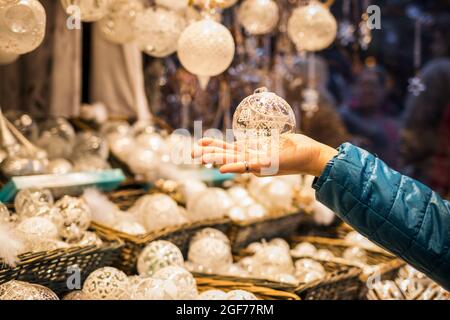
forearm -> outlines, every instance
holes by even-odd
[[[383,162],[372,155],[349,144],[344,144],[340,149],[339,154],[329,161],[321,176],[315,185],[318,200],[334,210],[341,218],[370,239],[403,259],[435,280],[448,289],[450,285],[450,259],[449,255],[450,229],[450,214],[449,203],[443,200],[430,189],[416,181],[390,169]]]

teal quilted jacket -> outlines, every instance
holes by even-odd
[[[339,149],[339,154],[330,161],[319,179],[315,182],[314,186],[318,200],[333,210],[346,222],[375,243],[399,257],[427,275],[446,289],[450,291],[450,203],[424,185],[391,169],[383,162],[371,154],[346,142]]]

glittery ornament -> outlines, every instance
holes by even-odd
[[[142,2],[139,0],[115,0],[110,6],[106,16],[98,22],[101,34],[104,38],[113,43],[120,44],[124,44],[133,41],[137,34],[138,25],[137,24],[137,15],[144,9]]]
[[[94,299],[111,300],[115,300],[126,299],[128,296],[127,289],[128,291],[128,279],[125,273],[115,268],[109,267],[105,267],[96,270],[89,275],[85,281],[83,285],[82,291],[86,294]]]
[[[182,33],[178,42],[178,57],[183,67],[193,74],[199,77],[201,87],[205,89],[210,77],[219,75],[227,69],[231,64],[234,58],[235,46],[233,38],[230,32],[225,26],[210,19],[205,19],[194,23],[187,27]]]
[[[225,236],[221,236],[217,233],[203,232],[194,236],[190,243],[188,254],[188,260],[205,268],[210,269],[214,272],[214,271],[218,270],[224,266],[232,263],[233,259],[232,260],[231,247],[229,241]]]
[[[72,164],[67,160],[62,158],[57,158],[50,161],[49,162],[47,166],[46,172],[52,174],[63,174],[71,172],[73,168]]]
[[[75,144],[73,153],[74,157],[90,155],[94,155],[99,157],[103,159],[107,159],[109,154],[108,144],[104,139],[97,134],[90,131],[79,133],[76,137]]]
[[[130,298],[134,300],[170,300],[173,298],[170,294],[167,289],[169,283],[163,280],[146,277],[137,276],[132,279],[129,277],[131,285],[130,292]]]
[[[315,258],[322,260],[330,260],[336,257],[334,255],[330,250],[326,249],[320,249],[316,251]]]
[[[40,285],[14,280],[6,282],[0,285],[0,300],[59,300],[56,294],[50,289]]]
[[[13,53],[9,53],[1,51],[0,52],[0,65],[6,65],[14,63],[20,56],[20,55]]]
[[[238,17],[239,22],[249,34],[255,35],[259,35],[266,34],[272,31],[277,25],[279,18],[279,11],[278,6],[275,1],[271,0],[246,0],[239,6]]]
[[[358,247],[354,247],[346,249],[342,255],[343,258],[351,262],[358,263],[366,264],[367,262],[367,255],[365,250]]]
[[[127,162],[131,170],[136,174],[142,174],[144,175],[148,173],[157,172],[159,163],[159,158],[157,154],[153,150],[140,147],[136,146],[137,147],[133,148],[127,156]]]
[[[254,294],[244,290],[232,290],[227,293],[227,297],[226,300],[258,300],[256,296]]]
[[[24,217],[31,217],[36,215],[37,208],[41,206],[49,206],[53,205],[54,201],[52,193],[48,189],[28,188],[19,191],[16,196],[14,203],[16,212],[19,216]]]
[[[259,188],[257,190],[251,189],[251,193],[254,198],[260,203],[264,205],[269,211],[287,211],[291,209],[294,194],[293,193],[293,189],[289,183],[279,179],[273,179],[264,184]]]
[[[219,188],[208,188],[203,192],[199,193],[194,197],[189,200],[187,204],[187,216],[190,221],[197,221],[211,219],[216,219],[224,217],[228,211],[231,207],[233,203],[231,199],[227,193],[223,190]]]
[[[261,219],[267,216],[268,212],[266,208],[262,205],[258,203],[255,203],[250,205],[245,208],[246,213],[246,217],[250,220],[255,219]]]
[[[9,222],[11,217],[10,218],[10,213],[8,209],[5,204],[4,204],[0,202],[0,224]]]
[[[235,206],[233,207],[232,207],[228,210],[227,215],[231,220],[236,221],[244,221],[248,219],[247,214],[246,216],[246,211],[243,207]]]
[[[198,296],[197,300],[225,300],[227,299],[227,295],[224,291],[215,289],[211,289],[213,290],[208,290],[203,292]]]
[[[314,257],[316,254],[317,250],[315,246],[310,243],[304,242],[303,242],[296,245],[292,251],[291,249],[291,254],[292,256],[297,258],[304,257]]]
[[[178,40],[186,24],[182,16],[173,11],[160,7],[149,8],[139,15],[137,19],[138,32],[136,41],[139,47],[144,53],[154,57],[164,57],[174,53],[177,49]]]
[[[302,259],[295,262],[295,275],[298,280],[302,283],[308,283],[316,280],[323,279],[326,275],[326,271],[320,263],[310,259]]]
[[[65,196],[59,200],[55,203],[55,207],[58,209],[62,216],[63,222],[59,229],[59,233],[61,237],[70,242],[74,242],[79,241],[83,237],[83,233],[87,230],[91,222],[91,212],[89,207],[82,198],[78,198],[67,196]]]
[[[188,179],[186,180],[181,182],[181,185],[180,190],[183,196],[183,198],[186,203],[195,196],[200,193],[204,192],[207,188],[206,184],[201,181],[197,180]]]
[[[147,233],[147,232],[143,225],[138,222],[134,221],[121,220],[113,226],[114,229],[127,234],[134,235],[141,235]]]
[[[110,164],[105,159],[100,156],[96,155],[92,155],[87,154],[79,157],[74,160],[74,164],[73,169],[74,172],[95,172],[100,171],[107,170],[111,168]]]
[[[98,247],[100,247],[101,246],[103,242],[99,236],[95,233],[93,232],[87,231],[85,232],[84,232],[82,237],[80,241],[75,244],[78,246],[90,246],[94,245]]]
[[[73,291],[64,296],[63,300],[91,300],[90,296],[87,295],[87,294],[80,290],[75,290],[77,291]]]
[[[34,50],[42,43],[45,34],[46,18],[45,9],[39,1],[35,0],[22,0],[17,2],[16,2],[0,7],[0,51],[11,54],[23,54]]]
[[[160,230],[167,227],[179,225],[187,222],[186,218],[180,214],[177,204],[172,198],[164,194],[154,194],[150,195],[145,195],[138,200],[129,211],[141,217],[147,230],[147,231]]]
[[[274,93],[270,92],[265,88],[256,89],[253,94],[244,99],[238,106],[233,117],[233,131],[234,135],[238,141],[253,139],[263,140],[270,137],[294,132],[296,123],[295,116],[292,109],[286,101]]]
[[[173,299],[178,300],[192,300],[196,299],[198,294],[197,289],[196,281],[192,274],[183,268],[178,266],[169,266],[159,270],[154,274],[153,278],[166,281],[175,287]]]
[[[54,119],[50,119],[44,122],[40,127],[41,132],[38,140],[36,143],[37,145],[47,151],[49,159],[59,158],[63,158],[68,159],[73,151],[73,147],[75,140],[75,131],[71,124],[67,120],[63,118],[58,118]]]
[[[288,35],[295,44],[299,51],[319,51],[324,49],[331,45],[336,38],[337,30],[337,24],[336,20],[327,7],[317,1],[313,0],[308,5],[299,7],[294,10],[288,21]]]
[[[176,266],[183,266],[184,261],[183,256],[179,248],[170,242],[163,240],[157,240],[159,241],[154,241],[147,245],[138,257],[137,266],[138,273],[141,275],[152,276],[159,270],[166,267],[175,265]]]
[[[67,10],[72,6],[77,7],[79,11],[81,20],[87,22],[92,22],[97,21],[103,18],[108,12],[108,8],[111,3],[111,0],[61,0],[62,5],[67,14],[73,14],[73,11]]]
[[[30,217],[24,219],[17,225],[17,229],[23,236],[26,241],[31,243],[37,241],[48,239],[57,239],[58,235],[58,230],[56,225],[50,220],[46,218],[40,217]]]
[[[187,9],[187,8],[189,4],[189,0],[155,0],[156,5],[162,6],[171,10],[177,11],[180,10]]]
[[[284,273],[292,273],[294,270],[294,264],[290,255],[289,251],[285,248],[268,244],[270,245],[265,246],[254,255],[254,258],[256,262],[253,273],[262,276],[273,276],[277,274]]]

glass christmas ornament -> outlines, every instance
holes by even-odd
[[[321,3],[315,0],[313,0],[308,5],[299,7],[294,10],[288,21],[287,31],[290,38],[294,43],[299,51],[319,51],[324,49],[331,45],[335,39],[337,34],[337,24],[336,20],[327,7]]]
[[[24,54],[34,50],[42,43],[45,34],[46,20],[46,16],[45,9],[39,1],[35,0],[21,0],[6,5],[0,8],[0,51],[11,54]]]
[[[344,240],[352,244],[359,246],[363,248],[369,248],[378,249],[378,248],[375,244],[365,237],[359,233],[355,231],[351,231],[345,236]]]
[[[316,270],[303,270],[301,271],[296,271],[295,276],[297,280],[301,283],[309,283],[314,281],[323,279],[325,276],[326,275]]]
[[[181,182],[180,189],[183,199],[186,203],[192,199],[195,196],[200,193],[204,192],[207,188],[206,184],[201,181],[197,180],[188,179]]]
[[[73,168],[72,164],[67,160],[62,158],[55,158],[57,159],[50,160],[47,166],[46,172],[52,174],[63,174],[71,172]]]
[[[148,232],[161,229],[172,226],[180,225],[187,222],[187,219],[181,214],[175,201],[170,197],[164,194],[145,195],[138,200],[129,211],[141,217]]]
[[[248,275],[248,273],[241,265],[237,264],[228,264],[218,269],[217,272],[218,274],[223,275],[237,277],[247,277]]]
[[[211,238],[218,239],[222,241],[227,244],[230,244],[230,240],[228,238],[224,233],[219,230],[212,228],[205,228],[197,232],[191,240],[193,242],[200,239],[207,238]]]
[[[295,276],[299,282],[304,283],[308,283],[316,280],[323,279],[326,275],[326,271],[320,263],[310,259],[300,259],[295,262]]]
[[[286,252],[288,252],[290,251],[290,247],[289,243],[285,240],[281,238],[273,238],[269,243],[269,245],[272,245],[277,246],[286,250]]]
[[[100,156],[91,154],[92,155],[86,154],[75,159],[74,162],[73,171],[76,172],[93,172],[106,170],[111,169],[111,167],[109,163],[105,159]]]
[[[270,92],[265,88],[258,88],[254,93],[243,100],[238,106],[233,117],[233,132],[237,141],[254,140],[263,140],[273,136],[276,138],[283,134],[291,133],[295,131],[296,123],[294,112],[288,103],[283,99],[274,93]]]
[[[242,205],[241,201],[243,200],[241,199],[245,199],[250,196],[249,195],[248,191],[244,188],[240,186],[233,186],[227,190],[228,193],[236,205]]]
[[[152,172],[154,175],[156,171],[157,172],[159,164],[159,158],[157,154],[153,150],[140,147],[136,145],[136,147],[132,149],[130,153],[127,157],[127,162],[134,174],[140,174],[144,175],[149,174],[150,177]]]
[[[138,276],[134,277],[132,281],[129,276],[129,278],[132,283],[130,291],[130,298],[134,300],[171,300],[173,296],[169,290],[167,290],[170,285],[167,281],[152,278],[148,277],[142,277]]]
[[[296,245],[292,251],[291,249],[291,255],[296,258],[305,257],[314,257],[316,254],[317,250],[315,246],[310,243],[304,242],[303,242]]]
[[[326,249],[320,249],[316,251],[315,258],[322,260],[330,260],[336,257],[334,255],[330,250]]]
[[[275,275],[271,280],[278,282],[279,282],[296,286],[299,284],[299,280],[294,276],[290,274],[277,274],[279,275]]]
[[[231,247],[229,241],[226,237],[221,236],[217,233],[213,233],[205,232],[206,233],[201,233],[194,236],[190,243],[188,254],[188,260],[207,269],[211,269],[213,273],[224,266],[232,263]]]
[[[322,264],[314,260],[310,259],[300,259],[295,262],[295,268],[297,271],[300,270],[315,270],[324,273],[326,272]]]
[[[211,289],[213,290],[208,290],[203,292],[198,296],[197,300],[225,300],[227,299],[227,295],[224,291],[215,289]]]
[[[345,259],[351,262],[358,263],[366,264],[367,262],[367,255],[365,250],[361,248],[357,247],[353,247],[345,250],[342,256]]]
[[[7,282],[0,285],[0,300],[59,300],[56,294],[50,289],[40,285],[28,283],[21,281],[13,280]]]
[[[231,64],[234,58],[235,46],[233,38],[229,30],[221,24],[207,18],[192,24],[183,31],[178,41],[178,56],[183,67],[193,74],[198,76],[201,87],[205,90],[210,77],[219,75],[227,69]]]
[[[260,242],[254,242],[247,246],[246,251],[253,254],[257,253],[259,251],[264,248],[264,244]]]
[[[101,157],[103,159],[107,159],[109,154],[108,144],[102,137],[95,133],[91,131],[87,131],[85,132],[79,133],[76,137],[73,154],[74,157],[77,157],[89,155],[93,155]]]
[[[124,44],[133,41],[137,34],[137,16],[144,8],[142,2],[139,0],[115,0],[109,7],[107,15],[98,22],[101,35],[107,40],[113,43],[120,44]]]
[[[4,52],[0,50],[0,65],[6,65],[14,63],[20,56],[20,55],[14,53],[10,53]]]
[[[183,266],[184,262],[183,256],[179,248],[170,242],[163,240],[157,240],[159,241],[154,241],[147,245],[138,257],[137,266],[138,274],[148,276],[153,276],[157,271],[163,268],[170,266]]]
[[[227,297],[226,300],[258,300],[256,296],[254,294],[244,290],[232,290],[227,293]]]
[[[101,19],[108,13],[108,9],[112,1],[113,0],[61,0],[62,5],[67,14],[73,14],[73,11],[69,10],[71,6],[76,6],[79,10],[81,20],[85,22],[92,22],[97,21]]]
[[[261,275],[267,274],[269,269],[271,274],[289,273],[287,274],[293,273],[294,269],[294,264],[290,255],[289,251],[285,248],[268,244],[270,245],[265,246],[254,255],[254,258],[257,264],[256,264],[254,269],[254,273]]]
[[[62,217],[62,224],[59,229],[59,233],[61,237],[67,241],[71,242],[75,242],[80,241],[84,233],[88,228],[91,222],[91,212],[89,207],[83,199],[69,196],[65,196],[59,200],[55,204],[55,206],[59,211]]]
[[[9,222],[11,217],[10,218],[10,213],[8,209],[5,204],[4,204],[0,202],[0,224]]]
[[[174,266],[172,265],[159,270],[154,274],[153,278],[161,280],[166,281],[172,290],[172,296],[174,300],[194,300],[197,298],[198,294],[196,281],[192,274],[185,269],[179,266]]]
[[[177,49],[177,42],[186,24],[182,16],[173,11],[171,11],[161,7],[147,8],[143,13],[139,15],[137,21],[138,31],[136,40],[139,47],[144,53],[151,56],[161,58],[173,54]]]
[[[187,8],[189,4],[189,0],[155,0],[155,4],[159,6],[162,6],[171,10],[177,11],[187,9]]]
[[[94,245],[98,247],[100,247],[103,243],[103,242],[99,236],[95,233],[93,232],[87,231],[85,232],[84,232],[82,237],[80,241],[75,244],[78,246],[90,246]]]
[[[266,34],[270,32],[277,26],[279,18],[279,10],[278,6],[276,2],[272,0],[246,0],[239,6],[238,17],[239,22],[249,34],[255,35],[259,35]]]
[[[46,218],[40,217],[30,217],[24,219],[18,224],[16,229],[20,232],[25,241],[30,242],[43,240],[48,239],[58,239],[58,229],[56,225],[50,220]]]
[[[77,290],[69,293],[63,297],[63,300],[91,300],[90,296],[89,296],[82,291],[81,290]]]
[[[70,158],[75,140],[75,130],[69,122],[63,118],[56,118],[54,119],[50,119],[44,122],[40,127],[41,133],[39,138],[36,144],[40,147],[47,151],[48,156],[50,159],[59,158],[63,158],[68,159]]]
[[[246,213],[246,217],[250,220],[255,219],[260,219],[265,217],[268,213],[266,208],[262,205],[258,203],[255,203],[250,205],[245,208]]]
[[[113,267],[104,267],[94,271],[88,276],[83,285],[82,291],[93,299],[106,300],[115,300],[126,299],[128,296],[128,288],[129,286],[128,279],[125,273]]]
[[[246,216],[246,211],[244,208],[237,206],[233,206],[235,207],[232,207],[228,210],[227,215],[231,220],[236,221],[244,221],[248,219],[247,214]]]
[[[203,192],[199,193],[194,197],[189,200],[187,204],[187,216],[190,221],[197,221],[211,219],[218,219],[224,217],[233,204],[233,202],[227,193],[223,190],[219,188],[209,188]]]
[[[134,235],[141,235],[147,233],[147,232],[143,225],[138,222],[134,221],[132,221],[122,220],[113,226],[114,229],[127,234]]]
[[[273,179],[262,185],[256,189],[251,189],[251,193],[254,198],[260,203],[266,207],[269,211],[276,212],[282,211],[283,212],[291,210],[294,195],[294,191],[290,184],[282,180],[278,179]]]

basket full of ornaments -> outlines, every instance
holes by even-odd
[[[121,244],[119,239],[108,241],[102,241],[95,233],[88,230],[91,222],[91,211],[82,198],[65,196],[55,201],[51,192],[46,189],[25,189],[16,194],[13,211],[9,210],[4,204],[0,204],[0,284],[13,280],[23,281],[47,286],[59,294],[68,291],[68,276],[77,272],[83,280],[90,272],[100,267],[112,264],[119,256]]]

